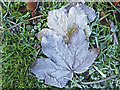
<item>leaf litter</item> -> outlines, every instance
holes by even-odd
[[[45,80],[45,84],[46,84],[57,87],[62,88],[66,85],[69,80],[72,80],[73,74],[78,73],[78,74],[81,73],[85,72],[92,64],[96,58],[99,52],[99,49],[94,49],[88,50],[89,46],[89,42],[85,39],[88,38],[90,36],[91,32],[90,28],[88,24],[94,20],[96,16],[95,11],[91,8],[83,4],[79,3],[76,3],[78,4],[72,6],[68,9],[66,8],[70,5],[68,5],[57,10],[50,11],[48,15],[48,22],[47,24],[49,28],[46,28],[42,30],[38,33],[38,38],[41,42],[42,49],[43,53],[49,58],[46,58],[42,57],[37,59],[37,63],[34,68],[31,69],[31,70],[36,76],[37,77],[42,80]]]

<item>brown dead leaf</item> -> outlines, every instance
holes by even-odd
[[[120,1],[120,0],[116,0],[116,2],[113,2],[113,4],[120,12],[120,6],[117,6],[117,5]],[[119,19],[120,16],[120,13],[117,11],[116,10],[115,14],[118,21],[120,21],[120,17]]]
[[[101,24],[104,25],[108,24],[107,23],[106,19],[104,18],[105,19],[101,20]],[[105,14],[102,10],[100,13],[100,16],[101,18],[105,16]]]
[[[32,11],[34,11],[36,6],[36,3],[34,2],[27,2],[27,8]]]
[[[27,5],[27,9],[31,10],[32,12],[32,17],[34,17],[38,15],[39,15],[38,8],[36,10],[37,4],[37,2],[33,2],[33,0],[26,0]],[[37,21],[37,19],[34,20]]]
[[[104,25],[108,24],[108,23],[105,18],[102,20],[101,19],[101,24]],[[115,14],[118,21],[120,20],[119,18],[120,14],[120,13],[116,11]],[[100,13],[100,17],[104,17],[105,15],[105,14],[102,10]],[[116,0],[116,2],[113,2],[113,5],[116,6],[120,1],[120,0]],[[117,10],[120,10],[120,7],[119,6],[115,7],[119,9]],[[112,11],[111,14],[113,14]]]
[[[34,18],[36,11],[35,10],[37,3],[35,2],[29,2],[29,0],[25,0],[27,1],[27,8],[32,11],[32,15]]]
[[[32,2],[32,0],[26,0],[27,6],[28,9],[32,11],[34,11],[37,4],[35,3],[37,2]]]
[[[116,6],[120,1],[120,0],[116,0],[116,2],[113,2],[113,5]]]

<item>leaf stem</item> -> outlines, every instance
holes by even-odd
[[[113,78],[118,77],[118,75],[114,75],[102,80],[91,82],[84,82],[80,81],[78,76],[75,74],[76,78],[78,79],[80,83],[86,85],[99,83],[109,80]]]

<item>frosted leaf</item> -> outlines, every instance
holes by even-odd
[[[50,32],[46,34],[43,34],[43,37],[41,43],[43,53],[49,58],[41,58],[37,59],[37,64],[32,70],[33,73],[40,79],[45,79],[45,83],[47,84],[61,88],[65,86],[68,81],[72,79],[73,75],[73,73],[82,73],[86,71],[89,67],[90,66],[91,66],[98,54],[98,50],[96,49],[92,50],[88,50],[89,44],[86,40],[86,38],[85,34],[83,30],[77,28],[72,34],[68,42],[68,45],[67,45],[62,37],[63,36],[57,35],[55,34]]]
[[[73,29],[74,23],[77,27],[78,26],[79,29],[85,30],[88,37],[91,35],[91,31],[89,25],[88,26],[88,21],[91,22],[95,19],[96,15],[94,9],[91,8],[83,4],[81,4],[77,3],[77,4],[74,5],[74,4],[70,6],[70,8],[67,7],[70,5],[66,5],[66,7],[65,7],[51,11],[49,11],[48,15],[48,19],[47,17],[48,21],[47,24],[49,28],[50,29],[52,30],[63,37],[65,39],[63,40],[68,40],[69,38],[68,32],[71,32]],[[40,39],[41,37],[40,38],[41,34],[38,38]],[[44,30],[39,31],[41,32]]]
[[[89,46],[89,42],[86,39],[86,33],[89,38],[91,31],[87,21],[90,20],[90,22],[93,21],[92,15],[89,11],[87,14],[87,9],[91,11],[91,13],[93,9],[90,8],[85,5],[77,3],[69,8],[67,8],[69,5],[65,7],[58,10],[54,10],[49,12],[48,17],[48,22],[47,24],[49,28],[46,28],[44,29],[38,33],[38,36],[41,42],[42,49],[43,53],[49,58],[44,58],[42,57],[37,59],[37,63],[35,67],[31,69],[34,74],[40,79],[45,80],[45,84],[46,84],[57,87],[62,88],[66,85],[69,80],[72,80],[74,72],[75,73],[82,73],[86,71],[92,64],[96,58],[98,54],[99,50],[98,49],[94,49],[88,50]],[[67,39],[67,44],[66,42]]]

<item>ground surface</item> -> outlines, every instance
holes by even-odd
[[[46,24],[47,20],[47,16],[40,18],[36,21],[33,24],[33,21],[29,21],[22,24],[15,28],[13,28],[4,32],[0,32],[4,34],[4,38],[2,44],[3,52],[2,50],[3,55],[2,62],[2,84],[3,88],[9,88],[7,87],[14,88],[56,88],[44,84],[44,81],[38,80],[35,76],[35,75],[31,73],[30,67],[33,63],[36,58],[34,53],[37,51],[34,47],[35,43],[36,44],[40,45],[40,42],[35,35],[37,33],[42,29],[48,26]],[[113,76],[111,75],[119,74],[120,50],[120,46],[114,43],[113,37],[113,33],[111,33],[110,25],[108,24],[103,25],[99,22],[103,19],[106,18],[107,22],[109,20],[113,21],[115,25],[115,29],[114,29],[118,39],[118,42],[120,42],[120,22],[116,16],[115,15],[116,8],[114,7],[112,3],[86,3],[87,5],[92,7],[95,9],[97,16],[96,20],[91,24],[92,34],[90,37],[90,48],[100,48],[100,52],[94,63],[95,66],[99,69],[105,74],[108,75],[105,77]],[[18,23],[28,19],[32,17],[31,14],[32,13],[30,10],[24,11],[20,9],[24,7],[25,7],[27,3],[22,3],[18,2],[14,3],[9,2],[7,3],[2,3],[2,13],[3,29],[6,29]],[[104,87],[108,88],[109,87],[114,88],[118,88],[119,83],[120,83],[118,78],[115,78],[98,84],[88,85],[81,85],[78,80],[77,80],[74,76],[73,81],[69,81],[65,88],[70,87],[68,88],[83,87],[90,87],[99,88]],[[87,82],[99,80],[104,79],[99,73],[98,71],[97,71],[91,66],[89,70],[84,73],[79,75],[80,80],[87,81]],[[67,4],[68,3],[51,3],[45,2],[47,3],[42,3],[42,5],[38,7],[39,9],[40,14],[44,15],[48,15],[48,11],[59,8]],[[100,18],[100,11],[104,11],[106,15],[104,17]],[[41,50],[37,58],[40,57],[44,56]]]

